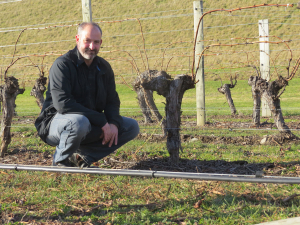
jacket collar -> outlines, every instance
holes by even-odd
[[[74,64],[78,67],[84,63],[83,57],[81,55],[78,50],[77,46],[74,46],[76,47],[68,52],[69,54],[70,59],[72,60]]]

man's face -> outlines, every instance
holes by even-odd
[[[77,47],[79,51],[85,60],[85,61],[89,66],[91,63],[98,53],[102,42],[102,36],[98,28],[91,25],[88,25],[83,29],[81,33],[76,35],[76,39]]]

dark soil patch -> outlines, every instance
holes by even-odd
[[[111,155],[95,164],[101,168],[112,169],[123,169],[146,170],[169,171],[201,173],[237,174],[253,175],[258,171],[264,171],[265,175],[270,175],[299,176],[300,172],[300,162],[278,163],[249,163],[246,161],[239,161],[229,162],[222,160],[216,160],[210,161],[181,159],[178,165],[173,165],[168,158],[159,157],[149,158],[147,155],[127,161],[121,157]],[[39,165],[42,166],[51,166],[52,162],[52,155],[46,152],[42,153],[24,147],[24,148],[15,149],[3,158],[0,158],[0,163],[5,164]],[[263,137],[257,135],[249,136],[239,136],[235,137],[227,136],[218,136],[194,135],[184,134],[183,128],[181,138],[182,142],[199,141],[203,143],[222,144],[249,145],[259,145]],[[224,129],[247,128],[253,128],[251,122],[247,123],[235,122],[218,122],[217,119],[222,119],[219,117],[212,117],[210,122],[205,125],[205,127],[217,129],[220,128]],[[160,134],[151,134],[141,133],[137,138],[150,142],[166,142],[167,138]],[[299,143],[299,140],[278,140],[275,136],[270,138],[269,144],[280,145],[284,143]],[[266,121],[259,127],[255,129],[271,129],[275,125]],[[182,127],[189,127],[196,130],[196,123],[192,122],[182,121]],[[31,123],[33,119],[23,118],[19,117],[18,122],[25,123]],[[299,123],[286,123],[291,129],[298,129]],[[22,138],[24,134],[15,132],[12,138]],[[243,119],[252,119],[248,117],[243,116]],[[223,121],[226,120],[226,116],[222,117]],[[228,119],[233,117],[228,116]]]

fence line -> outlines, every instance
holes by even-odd
[[[17,44],[16,46],[20,46],[32,45],[54,43],[62,42],[66,42],[70,41],[74,42],[74,38],[69,40],[53,41],[45,42],[41,42],[22,44]],[[148,48],[146,49],[147,51],[156,50],[181,49],[191,49],[192,51],[192,45],[191,47],[187,47],[159,48]],[[244,51],[246,50],[229,50],[232,51],[236,51],[236,53],[245,53],[254,52],[258,52],[261,50]],[[300,48],[289,48],[291,49],[270,50],[271,52],[280,51],[300,50]],[[29,53],[25,55],[34,56],[40,55],[43,56],[43,54],[39,53]],[[156,45],[171,44],[169,43],[157,43],[153,44],[145,44],[153,46]],[[0,57],[5,58],[13,58],[12,55],[0,55]],[[5,46],[0,46],[0,48],[11,47],[16,47],[14,46],[16,45],[3,45]],[[133,50],[125,50],[128,52],[136,52],[140,50],[135,49],[131,49]],[[298,41],[300,41],[300,39],[290,39],[289,42]],[[115,46],[113,46],[103,46],[100,48],[111,48]],[[57,50],[53,52],[64,51],[66,52],[70,50]],[[110,51],[108,51],[99,51],[99,53],[106,53]],[[253,38],[235,38],[238,39],[255,39]],[[24,56],[24,54],[17,54],[14,56]],[[223,39],[223,41],[226,40],[231,41],[235,39]],[[117,47],[124,47],[129,46],[131,45],[124,45],[120,46]],[[204,42],[207,41],[214,41],[212,40],[204,40]],[[221,50],[218,52],[227,51],[225,50]],[[173,32],[171,31],[163,31],[166,32]],[[134,34],[130,35],[128,36],[133,36]],[[222,41],[220,40],[214,40],[217,41]],[[209,50],[207,51],[211,51],[213,50]],[[161,33],[163,32],[158,32]],[[300,34],[296,34],[299,35],[300,35]]]
[[[223,16],[232,17],[238,17],[251,18],[255,18],[259,19],[263,16],[261,14],[247,15],[230,14],[226,14],[226,15],[219,13],[212,13],[209,15],[215,16],[219,16],[219,17]],[[279,15],[274,16],[276,15],[271,15],[271,17],[268,13],[267,17],[271,19],[276,18],[286,18],[286,16],[291,16],[288,18],[299,18],[300,16],[290,15],[290,13],[285,14],[287,15],[277,16]],[[275,9],[273,12],[277,12]],[[267,12],[270,13],[270,12],[271,11]]]
[[[5,1],[0,1],[0,4],[8,3],[19,2],[23,0],[7,0]]]
[[[128,17],[136,17],[138,15],[146,15],[158,13],[174,12],[185,11],[192,11],[189,9],[180,9],[176,10],[172,10],[162,11],[151,12],[135,14],[123,15],[121,16]],[[30,26],[46,25],[49,24],[66,23],[71,22],[69,23],[78,22],[82,22],[82,20],[75,20],[71,21],[60,21],[52,23],[39,24],[29,25]],[[101,19],[101,20],[105,19],[118,18],[118,16],[114,16],[110,17],[106,17],[96,18],[98,17],[93,18],[94,20],[97,19]],[[11,11],[6,11],[8,12],[2,12],[5,13],[11,14]],[[25,26],[18,26],[14,27],[11,28],[23,27],[27,27]],[[12,12],[16,12],[18,11],[14,11]],[[21,11],[23,10],[18,10]]]
[[[193,16],[192,12],[191,14],[174,15],[164,16],[155,17],[143,18],[139,18],[140,21],[144,20],[161,19],[177,18],[182,17]],[[57,28],[68,27],[77,26],[80,24],[78,23],[79,24],[63,25],[57,25],[49,26],[49,28]],[[21,31],[24,29],[19,29],[5,30],[1,30],[6,28],[2,28],[0,29],[0,33],[7,32],[5,33],[10,32]],[[101,23],[106,23],[121,22],[121,20],[119,21],[97,21],[94,19],[93,21],[100,24]],[[46,29],[43,27],[37,27],[32,28],[27,28],[27,30],[39,30]],[[136,21],[136,19],[134,18],[130,19],[123,19],[122,22],[129,21]]]
[[[204,111],[217,112],[223,111],[227,111],[230,112],[230,108],[228,107],[206,107]],[[120,111],[125,112],[141,112],[142,109],[147,110],[149,109],[145,108],[136,107],[128,108],[122,108],[121,106]],[[192,112],[196,112],[198,108],[194,107],[183,107],[182,106],[181,111]],[[300,111],[300,107],[281,107],[281,111],[285,111],[294,110]],[[253,111],[253,106],[249,107],[236,107],[237,111]],[[28,111],[24,112],[17,112],[17,114],[23,114],[36,113],[36,111]],[[164,111],[165,108],[163,106],[162,108],[158,107],[158,110],[152,110],[155,111]],[[224,96],[218,92],[215,93],[217,94],[207,95],[210,96],[216,96],[214,95]],[[249,96],[251,96],[251,94],[249,91]],[[224,98],[224,105],[226,101]],[[1,112],[0,114],[1,116]]]
[[[191,127],[182,126],[179,128],[170,128],[166,127],[165,129],[172,130],[192,131],[196,131],[198,130],[203,132],[218,131],[222,131],[220,132],[226,131],[227,136],[231,136],[231,134],[227,131],[231,132],[238,131],[252,131],[257,133],[259,131],[269,131],[268,133],[272,132],[273,133],[278,133],[279,129],[278,131],[277,127],[271,122],[269,125],[274,125],[272,128],[247,128],[249,129],[243,128],[237,128],[229,127],[225,128],[219,127],[214,128],[206,127],[197,127],[199,126]],[[18,126],[10,125],[12,126],[7,126],[5,127],[14,128],[35,128],[35,125],[32,123],[31,125]],[[154,127],[140,127],[141,130],[155,131],[158,128]],[[281,131],[293,131],[295,132],[300,131],[300,129],[296,129],[290,128],[292,129],[281,129]],[[224,123],[224,126],[228,126],[225,122],[219,121],[216,123]],[[159,122],[155,123],[151,123],[155,126],[155,125],[159,125]],[[200,133],[202,134],[198,134],[199,136],[204,135],[206,134],[204,133]],[[151,124],[147,124],[143,126],[149,126]]]
[[[13,45],[4,45],[0,46],[0,48],[2,48],[20,46],[34,45],[41,44],[57,43],[62,42],[74,42],[75,39],[70,39],[68,40],[49,41],[47,42],[38,42],[28,43]],[[256,39],[261,38],[258,36],[254,36],[256,37],[241,37],[237,38],[219,39],[214,40],[214,39],[203,40],[203,42],[224,41],[230,41],[240,39],[246,40],[249,39]],[[144,34],[149,34],[162,33],[171,32],[190,31],[194,29],[183,29],[181,30],[170,30],[166,31],[148,32],[144,32]],[[108,37],[115,37],[134,36],[139,35],[139,32],[134,34],[115,35],[109,36],[105,36]],[[133,45],[121,45],[119,46],[101,46],[101,48],[122,47],[126,47],[131,46]],[[280,38],[284,37],[299,36],[300,34],[300,33],[296,34],[290,35],[285,35],[279,36]],[[144,44],[147,45],[152,45],[150,46],[157,45],[166,45],[171,43],[155,43],[153,44]],[[152,50],[167,49],[165,48],[158,48],[154,49],[145,49],[148,50]],[[288,41],[299,41],[300,39],[292,39]],[[57,50],[54,52],[61,51],[69,51],[67,50]],[[31,54],[42,54],[40,53],[28,53]],[[272,35],[268,36],[265,37],[275,37]],[[129,51],[139,51],[137,50],[126,50]],[[168,48],[171,49],[175,49],[179,47],[174,47],[176,48]],[[220,27],[224,27],[222,26],[217,26],[216,28]],[[290,49],[293,50],[300,50],[298,49]],[[280,50],[272,50],[275,51],[282,51]],[[2,57],[7,55],[0,55]],[[181,47],[184,48],[190,48],[188,47]],[[296,25],[300,25],[300,24],[294,24]],[[242,25],[246,25],[244,24],[239,24]]]
[[[9,29],[24,28],[36,26],[52,25],[56,24],[75,23],[79,23],[82,21],[80,20],[74,20],[70,21],[59,21],[51,23],[37,24],[33,24],[22,26],[8,27],[4,27],[0,28],[0,31],[4,29]],[[136,14],[122,15],[125,17],[134,17],[138,15],[146,15],[158,13],[174,12],[185,11],[190,11],[190,9],[180,9],[178,10],[173,10],[161,11],[144,13]],[[223,16],[224,12],[218,13],[214,12],[216,13],[212,13],[209,15],[216,16],[221,16],[240,17],[250,17],[261,18],[261,14],[253,15],[255,16],[247,15],[236,15],[230,14],[224,15]],[[158,17],[148,17],[140,18],[140,20],[154,19],[161,18],[165,18],[161,16],[156,16]],[[118,18],[115,16],[111,17],[92,18],[95,20],[101,20],[105,19]],[[271,16],[271,17],[268,15],[269,18],[284,18],[287,16],[285,15],[281,16],[281,17],[277,15],[275,16]],[[282,11],[282,9],[279,9],[275,10],[269,10],[269,12],[275,12]],[[289,13],[290,18],[299,18],[300,16],[290,15]],[[181,14],[183,15],[192,16],[193,14],[191,13],[189,14]],[[214,10],[211,8],[204,8],[204,10]],[[2,12],[5,13],[11,14],[11,12]],[[252,11],[253,9],[252,10],[248,10],[249,11]],[[175,15],[171,15],[169,16],[173,16]],[[248,11],[247,10],[245,10],[243,11]],[[295,3],[294,3],[292,4],[297,4]]]

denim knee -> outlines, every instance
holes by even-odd
[[[91,131],[91,125],[87,117],[86,117],[82,115],[76,115],[75,117],[73,113],[72,116],[68,119],[70,119],[70,127],[75,134],[76,132],[76,135],[84,137]]]
[[[126,131],[123,134],[130,140],[134,139],[139,133],[140,129],[137,121],[131,118],[123,117],[123,124]]]
[[[132,125],[131,123],[132,127],[132,132],[135,138],[138,134],[139,134],[140,130],[138,123],[136,120],[133,120]]]

